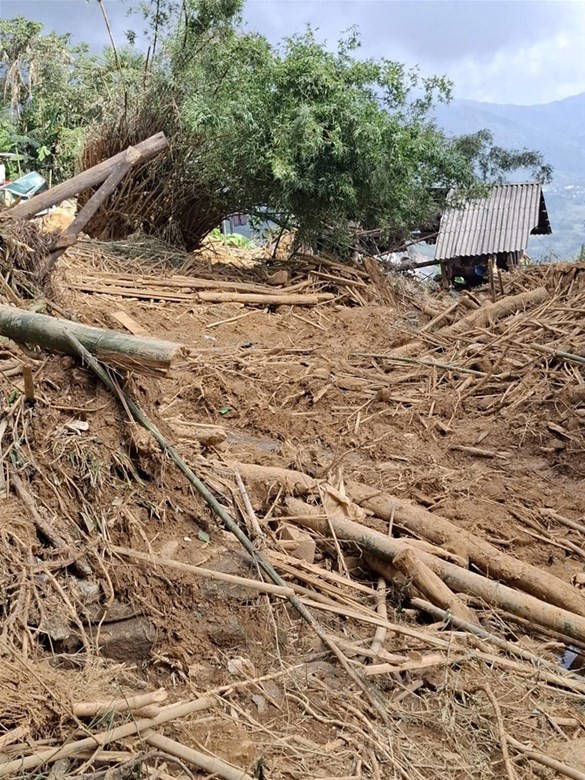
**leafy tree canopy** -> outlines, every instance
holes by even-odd
[[[88,165],[96,155],[112,154],[160,129],[171,141],[171,152],[139,173],[133,195],[128,187],[115,205],[120,233],[139,227],[159,231],[170,226],[191,249],[226,216],[236,212],[269,212],[279,224],[297,227],[301,239],[314,243],[324,235],[346,246],[351,225],[367,230],[379,229],[396,242],[433,220],[453,187],[464,197],[480,194],[484,187],[522,168],[546,181],[552,172],[536,151],[501,149],[487,131],[455,139],[447,138],[432,122],[434,105],[450,99],[451,84],[442,77],[425,78],[394,60],[359,58],[359,36],[351,31],[331,50],[309,28],[273,47],[264,37],[247,30],[242,20],[243,0],[128,0],[143,15],[150,43],[145,55],[131,47],[96,58],[84,47],[73,47],[67,36],[44,35],[41,26],[23,19],[0,21],[0,54],[5,65],[0,74],[5,115],[30,142],[26,149],[47,149],[47,162],[62,176],[71,169],[74,157],[71,135],[91,130],[83,158]],[[135,32],[127,32],[129,42],[137,39]]]

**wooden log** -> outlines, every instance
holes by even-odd
[[[420,552],[420,559],[453,591],[478,597],[490,606],[501,609],[528,620],[533,624],[561,632],[579,641],[585,640],[585,618],[552,605],[502,584],[467,570],[429,554]],[[348,519],[337,516],[324,519],[322,515],[311,515],[310,510],[318,512],[318,508],[307,505],[305,516],[297,515],[293,522],[317,531],[327,538],[331,536],[331,526],[338,540],[350,541],[383,560],[393,562],[398,554],[406,548],[404,541],[393,538]],[[377,567],[378,573],[383,573],[383,567]],[[546,572],[537,569],[544,577]],[[390,572],[387,579],[393,579]]]
[[[411,549],[407,549],[394,557],[393,565],[410,580],[416,589],[432,603],[449,612],[454,616],[468,622],[478,624],[478,620],[474,612],[468,607],[448,588],[437,574],[425,564],[421,558]]]
[[[396,524],[436,545],[442,546],[468,559],[488,576],[497,578],[538,598],[585,617],[585,599],[577,589],[540,568],[524,562],[502,551],[480,537],[456,525],[439,514],[433,513],[408,501],[385,494],[381,494],[362,484],[350,482],[346,486],[351,497],[364,508],[389,523],[391,517]]]
[[[516,312],[530,308],[546,301],[550,297],[546,287],[540,287],[512,296],[505,297],[493,303],[483,306],[449,326],[441,329],[437,332],[442,337],[453,337],[467,333],[477,328],[484,328],[495,322]]]
[[[235,303],[269,305],[296,305],[300,306],[309,305],[314,305],[332,300],[336,297],[333,293],[295,294],[287,294],[267,293],[265,294],[203,291],[198,293],[197,296],[202,302],[217,303]]]
[[[56,205],[63,201],[104,182],[119,165],[127,161],[128,149],[112,157],[68,180],[13,207],[5,212],[5,216],[23,219],[29,219],[39,212]],[[161,132],[130,148],[137,154],[133,156],[133,165],[151,159],[168,148],[168,142],[165,135]]]
[[[516,312],[530,308],[544,302],[550,297],[546,288],[540,287],[512,296],[507,296],[495,302],[482,306],[461,319],[450,325],[439,329],[434,333],[442,338],[454,339],[471,331],[478,328],[485,328],[497,321]],[[390,354],[394,356],[409,356],[427,348],[422,341],[417,339],[394,349]]]
[[[462,557],[466,557],[489,576],[500,579],[542,600],[571,611],[578,615],[585,616],[585,600],[577,589],[540,568],[523,562],[504,552],[477,536],[455,525],[445,518],[407,501],[385,494],[381,494],[369,487],[359,483],[349,482],[346,486],[349,494],[355,501],[378,517],[402,527],[436,545],[449,549]],[[305,474],[291,470],[229,462],[229,466],[237,469],[244,478],[276,484],[292,491],[299,488],[306,493],[317,488],[318,481]],[[380,533],[386,544],[397,543]],[[364,532],[370,533],[370,529],[354,524]]]
[[[34,344],[53,351],[72,355],[76,354],[65,334],[73,334],[84,346],[90,352],[111,365],[145,374],[165,375],[170,367],[173,360],[182,349],[180,344],[149,338],[141,338],[109,330],[89,326],[40,314],[28,312],[6,305],[0,305],[0,334],[21,344]]]
[[[139,153],[132,147],[126,151],[124,161],[118,163],[104,182],[83,207],[68,227],[58,236],[53,245],[53,250],[63,251],[76,242],[78,236],[98,209],[107,199],[130,170],[133,164],[140,159]]]

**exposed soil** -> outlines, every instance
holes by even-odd
[[[569,739],[583,736],[582,696],[527,675],[477,657],[477,649],[497,655],[497,649],[437,623],[412,607],[409,589],[389,581],[387,608],[389,621],[451,640],[459,661],[371,677],[390,717],[385,727],[364,696],[290,604],[237,585],[205,579],[111,554],[114,545],[257,580],[256,567],[150,436],[131,422],[114,396],[71,357],[34,354],[36,404],[22,401],[20,376],[0,378],[4,419],[5,476],[17,471],[41,513],[68,541],[66,549],[54,549],[37,533],[25,507],[13,493],[0,502],[3,601],[0,646],[13,674],[28,682],[21,701],[0,674],[0,722],[5,731],[26,724],[29,740],[72,738],[77,727],[68,714],[72,702],[164,686],[173,701],[228,685],[219,706],[166,727],[165,733],[187,746],[213,753],[257,778],[506,778],[493,707],[483,685],[495,694],[507,733],[523,743],[554,756]],[[53,283],[54,302],[72,317],[93,325],[120,329],[112,312],[124,311],[150,335],[182,342],[189,350],[164,380],[133,376],[123,386],[230,512],[245,524],[245,508],[226,461],[282,466],[325,481],[337,473],[432,510],[517,557],[578,586],[585,580],[581,533],[557,522],[555,515],[585,523],[584,400],[569,402],[567,392],[585,387],[583,367],[534,357],[534,364],[507,366],[512,377],[493,387],[490,371],[500,357],[491,341],[463,364],[478,376],[417,364],[394,363],[356,353],[383,354],[418,337],[426,304],[443,311],[454,299],[424,295],[413,286],[385,305],[371,288],[361,307],[345,299],[312,307],[251,308],[235,304],[166,303],[79,292],[72,283],[85,269],[73,255],[63,260]],[[378,588],[378,576],[364,563],[356,546],[343,543],[343,560],[334,542],[317,538],[316,566],[352,579],[339,589],[347,598],[375,610],[375,601],[351,584]],[[559,664],[566,642],[469,598],[484,628]],[[279,538],[284,497],[277,485],[246,483],[250,499],[266,533],[265,549],[286,552]],[[314,609],[327,632],[347,642],[372,642],[374,624]],[[435,651],[422,640],[388,630],[382,649],[417,661]],[[557,776],[510,748],[517,778]],[[87,560],[97,590],[85,593],[72,560]],[[108,635],[121,620],[144,621],[141,641],[130,622],[130,638]],[[198,434],[203,426],[219,426],[225,432],[208,447]],[[583,270],[565,295],[582,302]],[[464,341],[443,348],[443,360],[456,362]],[[138,739],[109,746],[109,750],[139,751]],[[19,347],[2,344],[3,358],[23,358]],[[515,348],[506,346],[503,363],[517,359]],[[281,573],[319,594],[319,587]],[[177,777],[182,771],[169,762],[166,773]],[[551,312],[562,331],[565,314]],[[202,262],[201,276],[209,275],[210,263]],[[245,683],[267,674],[274,679]]]

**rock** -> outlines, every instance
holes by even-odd
[[[267,284],[274,286],[286,285],[289,281],[289,274],[287,270],[281,269],[268,276],[266,280]]]
[[[148,619],[144,617],[136,617],[115,623],[107,624],[93,630],[94,636],[98,639],[100,651],[105,657],[122,662],[130,663],[146,661],[150,656],[155,638],[155,629]]]
[[[243,604],[255,602],[258,598],[258,591],[241,585],[211,580],[203,580],[200,585],[200,589],[203,594],[213,599],[222,598],[233,599]],[[228,550],[226,554],[207,563],[206,568],[227,574],[248,578],[255,579],[255,573],[250,567],[248,559],[241,553]]]
[[[210,641],[217,646],[224,648],[236,647],[246,643],[246,634],[243,627],[238,619],[234,616],[229,616],[220,623],[208,625],[207,630]]]

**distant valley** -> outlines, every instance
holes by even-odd
[[[578,255],[585,240],[585,93],[544,105],[524,106],[491,104],[464,100],[455,100],[449,106],[439,106],[435,113],[437,124],[449,134],[460,135],[486,128],[493,132],[496,143],[506,147],[539,149],[554,168],[553,184],[545,186],[545,195],[553,232],[551,236],[531,238],[528,249],[529,255],[539,258],[551,255],[560,259],[569,259]]]

